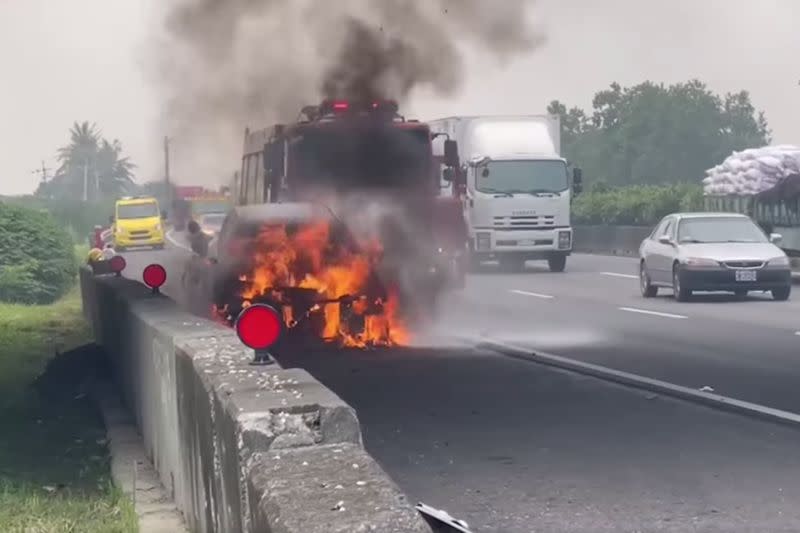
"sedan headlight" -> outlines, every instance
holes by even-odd
[[[774,266],[789,267],[790,263],[788,256],[784,255],[769,260],[768,263],[770,266]]]
[[[693,257],[689,257],[684,261],[687,266],[706,267],[715,266],[719,266],[719,262],[708,258]]]

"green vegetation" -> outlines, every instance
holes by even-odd
[[[46,211],[39,211],[15,205],[0,203],[0,301],[33,304],[51,303],[63,296],[74,283],[77,273],[72,238]]]
[[[547,111],[561,116],[563,151],[569,160],[584,169],[586,185],[602,182],[615,186],[678,183],[684,182],[699,183],[705,170],[718,164],[733,151],[768,144],[770,132],[764,114],[756,111],[746,90],[721,96],[712,93],[701,81],[694,80],[669,86],[647,82],[624,88],[617,82],[594,95],[591,113],[553,100]]]
[[[688,184],[662,185],[645,185],[615,188],[610,188],[601,184],[596,183],[591,189],[576,198],[573,204],[573,220],[574,224],[597,225],[654,225],[662,217],[672,212],[702,210],[703,206],[702,189],[700,185]]]
[[[121,142],[115,139],[110,141],[103,137],[95,125],[88,122],[75,122],[69,132],[70,142],[58,150],[58,160],[60,165],[52,179],[41,181],[35,195],[44,198],[79,201],[83,199],[94,202],[116,197],[130,191],[135,188],[133,173],[135,166],[127,157],[123,157]]]
[[[0,441],[0,532],[49,532],[124,533],[137,531],[136,518],[130,502],[111,486],[104,428],[98,414],[86,396],[89,384],[103,369],[103,357],[90,342],[90,332],[82,317],[78,289],[74,288],[64,298],[49,306],[0,304],[0,425],[3,435]]]

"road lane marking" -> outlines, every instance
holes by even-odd
[[[688,316],[661,312],[635,308],[627,307],[619,307],[618,309],[622,311],[641,314],[656,316],[667,318],[680,319],[687,319]]]
[[[186,250],[192,251],[190,247],[177,241],[174,236],[174,230],[170,229],[167,233],[166,235],[166,239],[175,246],[183,249]]]
[[[551,299],[555,296],[544,294],[531,292],[519,290],[510,290],[510,292],[517,294],[534,297],[544,299]]]
[[[611,277],[616,277],[630,279],[638,279],[638,276],[630,274],[626,274],[611,272],[602,272],[599,274]]]
[[[523,347],[509,342],[485,336],[476,337],[468,337],[477,348],[488,348],[502,355],[562,369],[629,386],[702,404],[719,409],[794,426],[800,426],[800,414],[786,411],[729,397],[647,377],[540,351],[534,348]]]

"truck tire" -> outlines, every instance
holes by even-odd
[[[548,267],[551,272],[562,272],[565,270],[567,257],[565,254],[552,254],[548,259]]]

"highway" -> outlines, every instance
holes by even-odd
[[[472,347],[452,337],[481,335],[694,388],[710,386],[718,393],[800,413],[800,393],[797,389],[800,326],[795,319],[800,301],[774,302],[756,295],[743,302],[727,297],[702,297],[680,305],[667,296],[647,301],[638,295],[635,259],[577,255],[570,258],[567,273],[551,274],[542,265],[516,276],[488,271],[470,276],[467,290],[443,303],[442,319],[411,349],[306,353],[280,359],[283,366],[303,366],[358,410],[367,448],[410,496],[468,521],[476,532],[511,533],[574,531],[598,532],[637,531],[794,531],[800,514],[794,503],[800,496],[800,453],[796,452],[799,431],[556,370]],[[167,293],[180,301],[180,271],[188,253],[174,246],[161,252],[127,252],[127,276],[137,278],[148,262],[159,262],[168,269]]]

